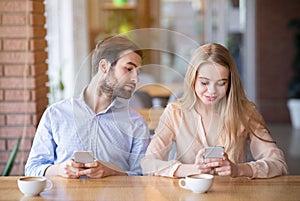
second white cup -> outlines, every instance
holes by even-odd
[[[195,193],[204,193],[208,191],[211,187],[213,182],[214,176],[209,174],[198,174],[194,175],[190,175],[184,178],[180,179],[179,179],[178,183],[181,188],[187,189],[192,191]]]

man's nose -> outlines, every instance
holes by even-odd
[[[131,81],[135,83],[139,82],[139,76],[137,70],[132,70],[131,73]]]

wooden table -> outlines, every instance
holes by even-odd
[[[49,177],[54,181],[54,186],[52,190],[46,192],[42,192],[40,196],[32,197],[23,196],[17,186],[17,177],[0,177],[0,200],[10,201],[11,200],[69,200],[76,201],[95,200],[106,201],[120,200],[124,201],[128,200],[131,201],[135,200],[140,201],[146,200],[157,201],[182,200],[187,201],[205,200],[224,201],[246,201],[250,200],[255,201],[300,201],[300,176],[285,176],[268,179],[257,179],[251,180],[244,178],[216,177],[212,187],[208,193],[202,194],[195,194],[190,191],[183,189],[178,186],[178,179],[174,179],[161,177],[142,176],[138,177],[115,176],[101,179],[67,179],[59,177]]]

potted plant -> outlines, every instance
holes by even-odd
[[[295,31],[295,35],[294,42],[296,48],[296,52],[295,57],[293,61],[293,75],[291,78],[289,85],[289,90],[288,94],[289,98],[288,103],[288,108],[289,108],[292,125],[295,129],[300,129],[300,19],[293,19],[288,23],[288,27],[294,30]]]
[[[18,152],[22,137],[19,137],[16,144],[15,144],[14,148],[11,153],[9,158],[4,169],[2,173],[2,176],[9,176],[12,169],[14,165],[15,159]]]

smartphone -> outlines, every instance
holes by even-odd
[[[222,154],[224,151],[224,147],[222,146],[211,146],[206,148],[205,149],[205,156],[203,157],[208,158],[221,158],[223,157]]]
[[[93,152],[91,151],[75,151],[74,154],[74,158],[75,162],[82,163],[89,163],[94,161]]]

